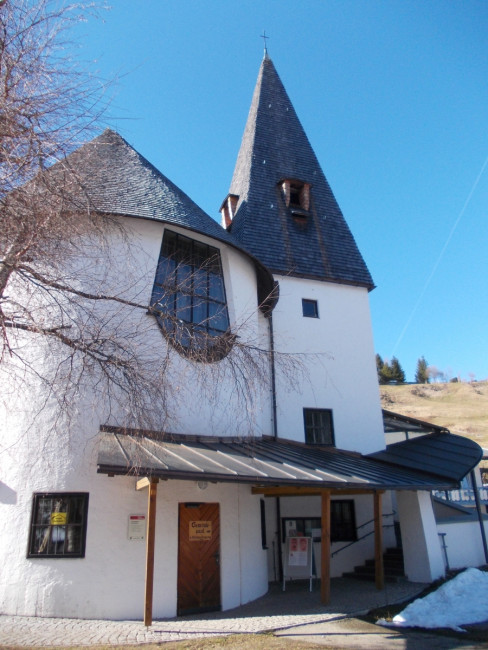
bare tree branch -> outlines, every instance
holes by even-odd
[[[153,305],[150,299],[155,270],[154,261],[135,240],[129,221],[98,211],[85,187],[86,180],[66,157],[88,135],[103,111],[103,87],[66,56],[66,39],[70,25],[97,11],[97,5],[60,3],[49,0],[10,0],[0,6],[0,369],[11,391],[28,390],[32,383],[43,387],[38,409],[54,398],[64,418],[86,394],[107,418],[116,417],[120,425],[163,430],[167,421],[175,416],[179,398],[197,382],[201,395],[208,404],[231,404],[252,430],[263,392],[268,391],[271,355],[268,341],[258,339],[257,309],[238,320],[218,336],[212,335],[205,322],[186,322],[170,311],[161,318],[162,302],[176,292],[184,293],[198,282],[203,266],[181,280],[167,276],[163,294]],[[297,356],[274,353],[291,385],[303,369]],[[184,374],[192,373],[191,383]]]

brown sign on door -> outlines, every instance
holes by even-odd
[[[194,541],[211,540],[212,536],[212,521],[190,521],[189,526],[189,541]]]
[[[219,503],[181,503],[179,507],[179,537],[178,560],[178,615],[209,611],[220,610],[220,528]]]

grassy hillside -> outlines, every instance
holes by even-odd
[[[471,438],[483,447],[488,449],[488,381],[468,383],[442,383],[411,385],[396,385],[380,386],[382,407],[392,411],[447,427],[452,432]]]

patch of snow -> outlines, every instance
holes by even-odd
[[[390,622],[383,619],[378,620],[377,624],[394,627],[450,628],[459,631],[464,631],[460,626],[488,621],[488,573],[473,568],[469,568],[441,586],[436,591],[414,601],[410,604]]]

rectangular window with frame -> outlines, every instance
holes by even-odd
[[[343,542],[356,541],[357,535],[355,516],[354,500],[350,499],[346,500],[334,499],[331,502],[331,542]],[[299,536],[304,536],[311,537],[316,541],[321,541],[321,521],[320,517],[313,518],[295,517],[282,518],[282,539],[285,541],[286,537]]]
[[[31,558],[77,558],[84,557],[85,550],[88,504],[88,493],[34,493],[28,551],[27,556]]]
[[[334,437],[332,413],[332,409],[319,409],[303,408],[304,417],[305,437],[305,442],[309,444],[334,445]]]
[[[302,301],[302,313],[304,317],[315,318],[319,318],[318,309],[318,303],[316,300],[308,299],[303,298]]]

